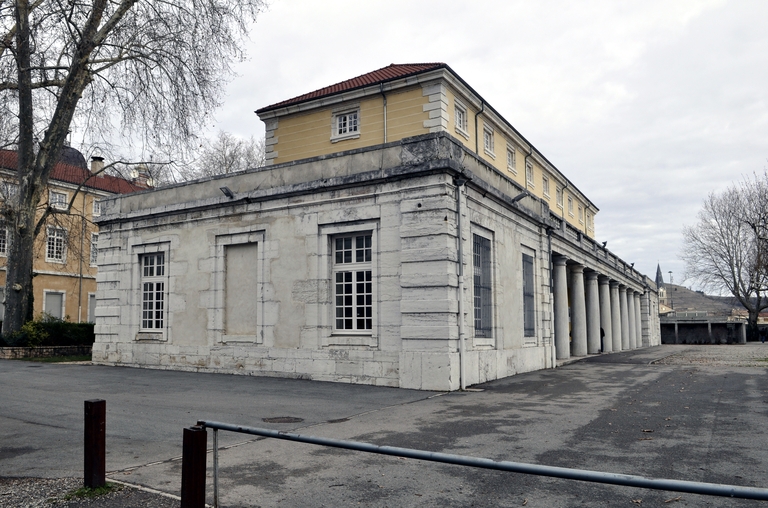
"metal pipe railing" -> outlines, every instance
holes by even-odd
[[[243,426],[211,421],[197,421],[198,426],[214,429],[214,437],[217,430],[223,430],[285,440],[386,455],[481,468],[607,484],[716,496],[763,500],[768,500],[768,489],[750,487],[677,480],[647,478],[642,476],[610,473],[587,470],[504,461],[496,461],[489,459],[396,447],[304,435],[261,428]],[[218,443],[216,438],[214,445],[214,506],[218,508]]]

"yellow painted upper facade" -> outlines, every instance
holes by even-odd
[[[580,191],[508,122],[445,64],[434,64],[431,68],[424,63],[425,70],[400,77],[376,78],[393,74],[386,72],[403,66],[391,66],[334,86],[301,97],[256,111],[266,126],[267,164],[277,164],[397,141],[404,138],[435,132],[447,132],[505,177],[548,204],[551,210],[576,229],[594,239],[594,218],[598,210]],[[354,86],[362,78],[367,85]]]

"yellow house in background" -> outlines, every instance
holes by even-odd
[[[437,132],[447,132],[497,170],[500,177],[512,180],[540,199],[572,226],[590,238],[595,238],[594,218],[599,209],[503,117],[445,63],[427,63],[423,64],[395,64],[255,111],[266,124],[266,164],[278,164],[397,141],[408,137]]]
[[[71,147],[65,147],[62,156],[53,169],[46,193],[39,207],[38,218],[49,205],[55,212],[50,215],[45,226],[36,239],[33,266],[34,276],[33,280],[34,316],[38,317],[44,313],[56,318],[77,322],[93,322],[95,318],[98,228],[92,220],[102,214],[99,200],[118,194],[124,194],[148,189],[147,176],[141,174],[133,181],[102,173],[103,159],[94,157],[89,170],[82,154]],[[0,150],[0,201],[11,201],[18,195],[16,151]],[[7,257],[10,237],[5,227],[0,227],[0,310],[0,322],[4,317],[4,311]]]

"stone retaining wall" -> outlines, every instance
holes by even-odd
[[[14,359],[36,357],[71,356],[76,355],[91,355],[92,345],[80,345],[78,346],[61,346],[39,347],[6,347],[0,348],[0,359]]]

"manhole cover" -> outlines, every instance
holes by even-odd
[[[296,417],[284,416],[276,417],[263,418],[263,422],[268,423],[299,423],[304,421],[304,419]]]

